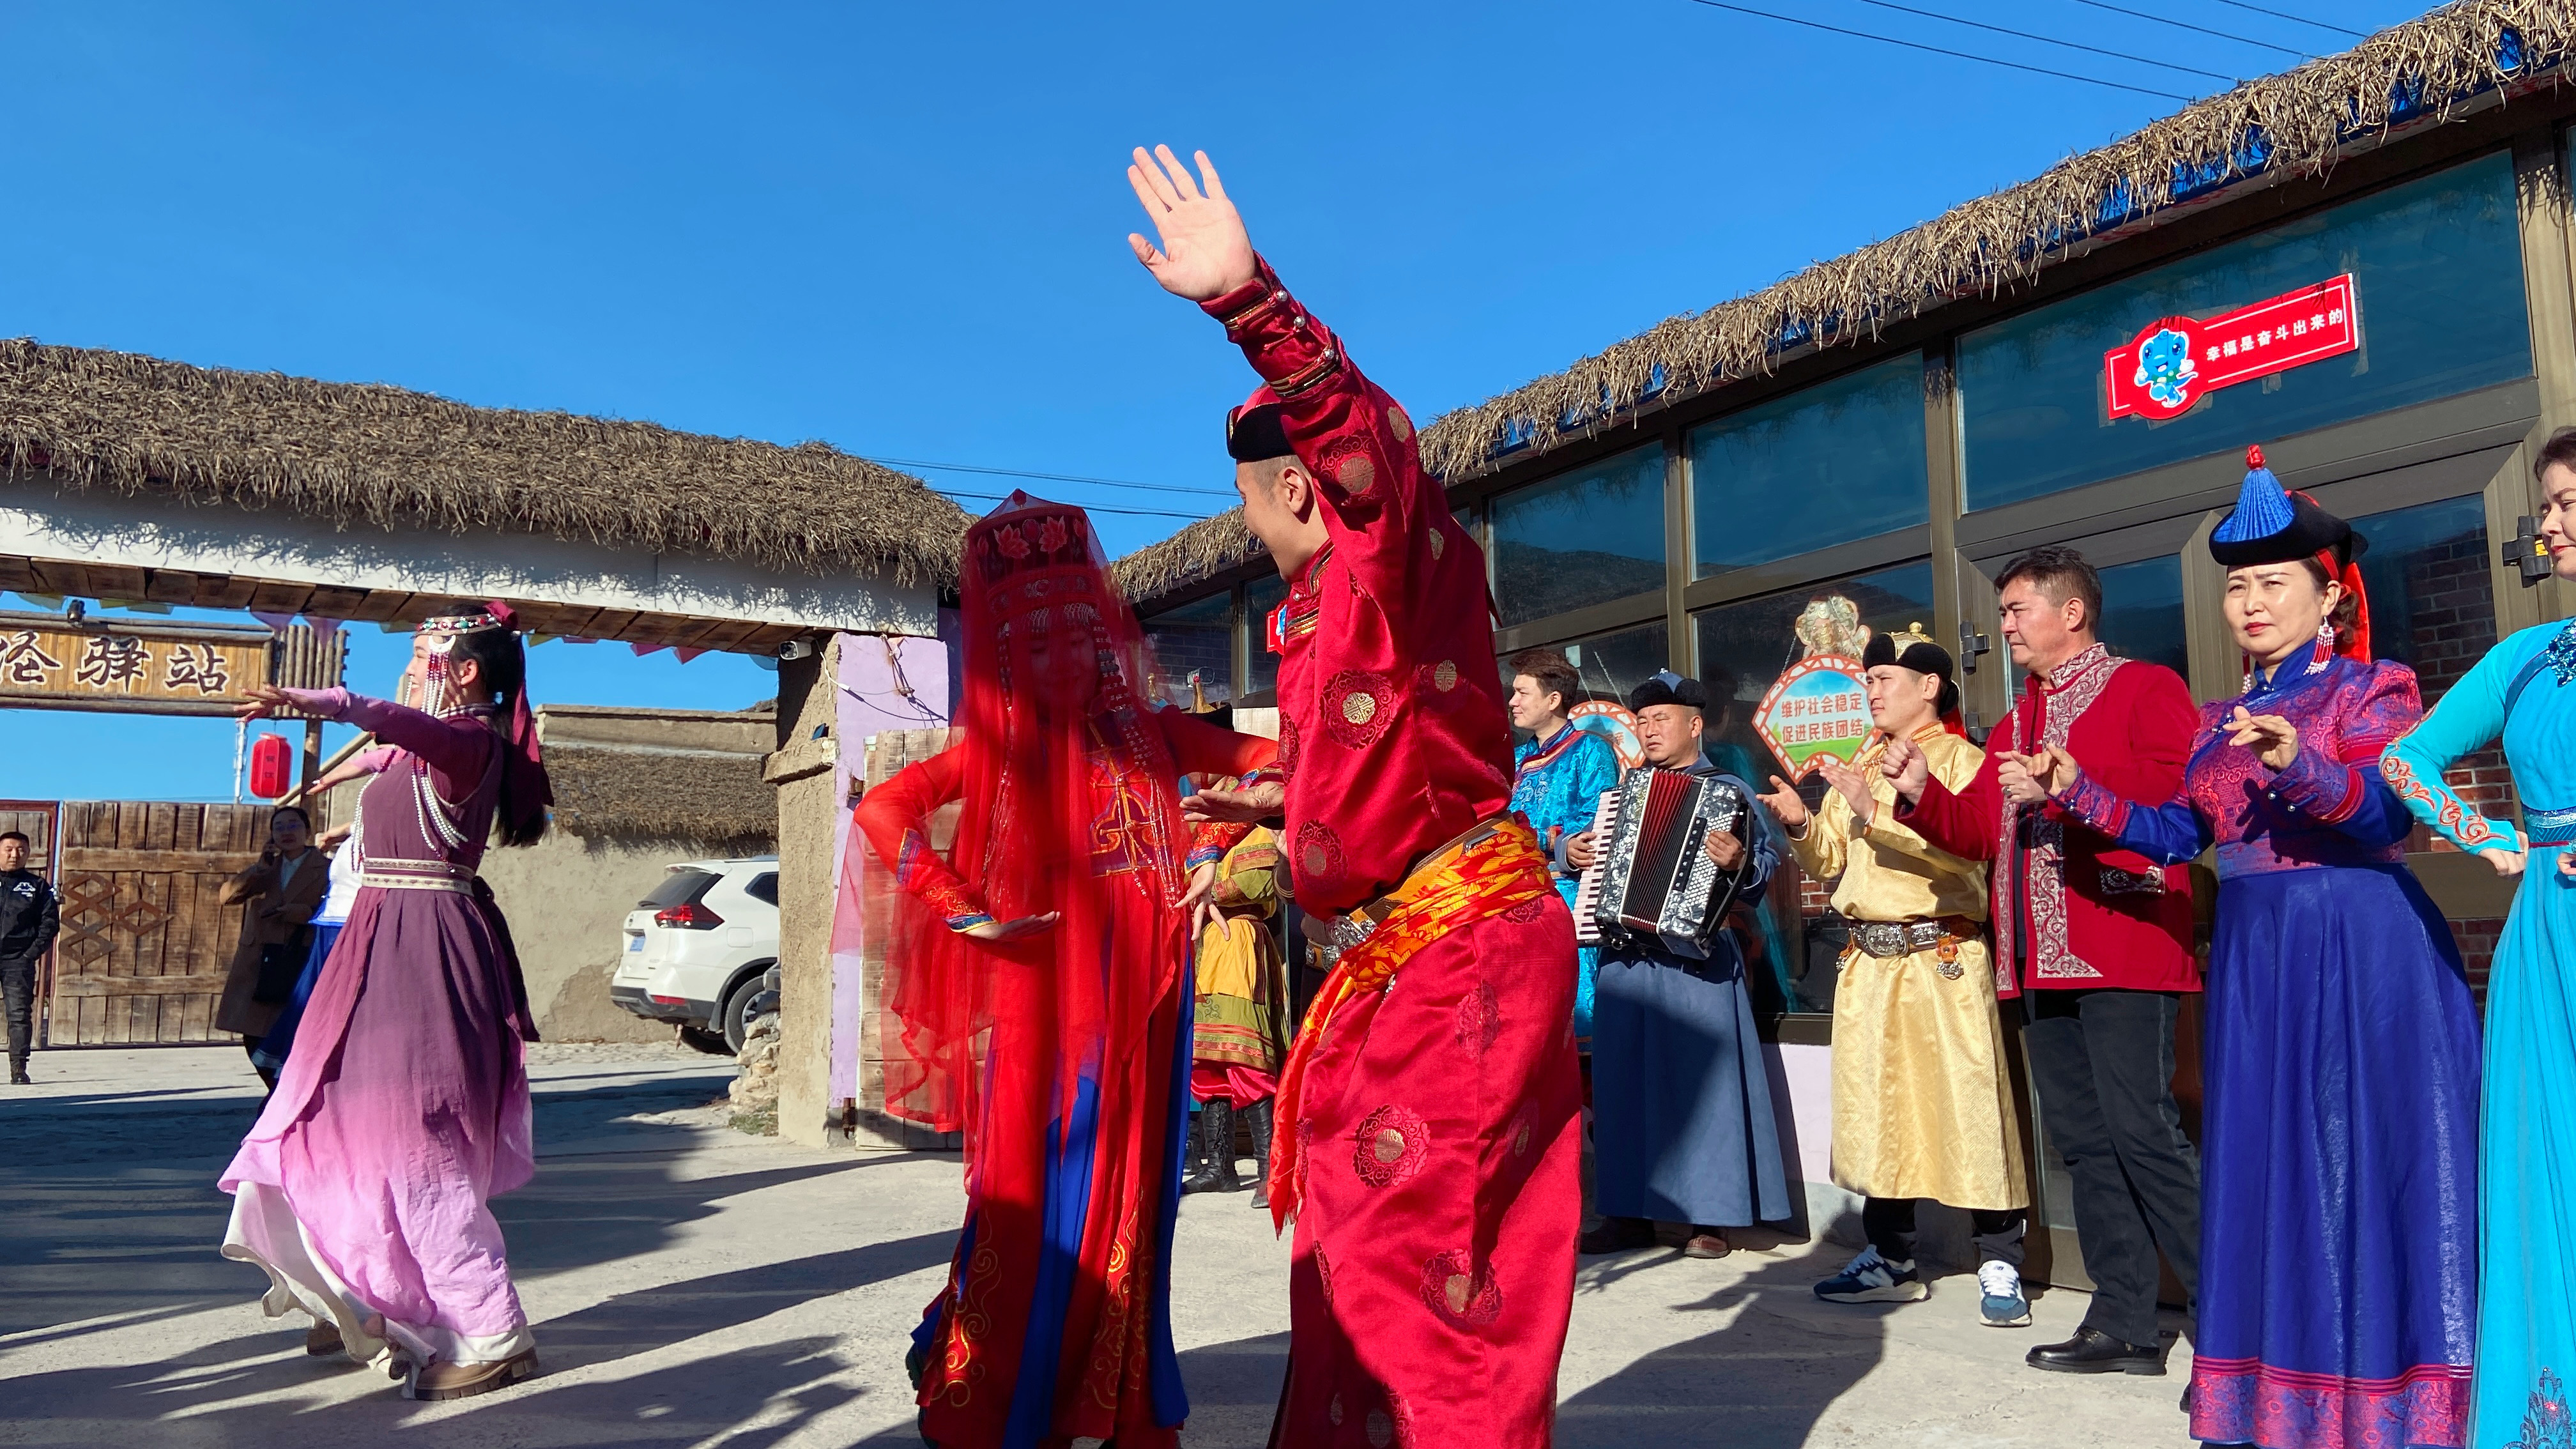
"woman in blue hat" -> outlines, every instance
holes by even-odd
[[[2482,1449],[2576,1444],[2564,1382],[2576,1366],[2576,1252],[2566,1225],[2576,1194],[2576,1134],[2568,1126],[2576,1095],[2576,749],[2576,620],[2527,628],[2498,643],[2381,762],[2386,778],[2417,819],[2521,882],[2492,963],[2487,1002],[2489,1030],[2479,1162],[2482,1181],[2476,1383],[2470,1443]],[[2576,580],[2576,427],[2557,431],[2542,448],[2535,470],[2548,503],[2540,536],[2558,580]],[[2523,828],[2484,817],[2444,783],[2447,766],[2501,739],[2521,807]]]
[[[2220,884],[2208,971],[2200,1295],[2190,1408],[2195,1439],[2280,1449],[2464,1445],[2474,1319],[2479,1023],[2449,927],[2403,862],[2410,817],[2381,774],[2381,753],[2423,716],[2413,671],[2371,657],[2368,611],[2357,560],[2365,541],[2306,496],[2286,494],[2254,449],[2237,507],[2211,536],[2211,553],[2228,570],[2225,615],[2250,667],[2239,697],[2203,706],[2181,797],[2169,803],[2123,801],[2081,773],[2061,749],[2030,763],[2062,806],[2126,846],[2165,862],[2189,861],[2216,841]]]

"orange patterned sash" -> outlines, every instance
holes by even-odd
[[[1296,1212],[1305,1186],[1302,1097],[1307,1067],[1338,1010],[1345,1002],[1382,989],[1407,959],[1447,933],[1552,892],[1545,858],[1528,826],[1512,816],[1470,833],[1465,844],[1445,848],[1417,867],[1398,888],[1362,911],[1379,919],[1369,937],[1344,952],[1320,988],[1289,1051],[1277,1088],[1268,1180],[1274,1227],[1283,1231]]]

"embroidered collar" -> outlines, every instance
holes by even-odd
[[[1544,742],[1537,742],[1519,765],[1517,773],[1524,776],[1550,764],[1571,748],[1580,732],[1570,720]]]
[[[2543,651],[2557,684],[2563,687],[2576,679],[2576,619],[2571,619],[2552,639]]]
[[[2046,692],[2054,693],[2070,687],[2092,669],[2107,663],[2111,657],[2106,646],[2098,642],[2071,657],[2049,672],[2043,687]]]

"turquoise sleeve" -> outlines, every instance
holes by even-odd
[[[2386,748],[2380,759],[2380,771],[2408,812],[2466,852],[2523,848],[2522,838],[2513,824],[2488,820],[2460,797],[2444,779],[2444,771],[2457,760],[2498,740],[2505,722],[2505,691],[2527,650],[2520,634],[2501,642],[2449,690],[2421,722]]]

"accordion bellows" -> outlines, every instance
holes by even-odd
[[[1705,960],[1743,877],[1742,869],[1720,870],[1702,848],[1710,831],[1725,831],[1749,846],[1750,812],[1743,791],[1719,778],[1658,768],[1638,768],[1603,798],[1596,822],[1596,860],[1582,878],[1575,909],[1578,940],[1586,944],[1654,944],[1674,956]]]

